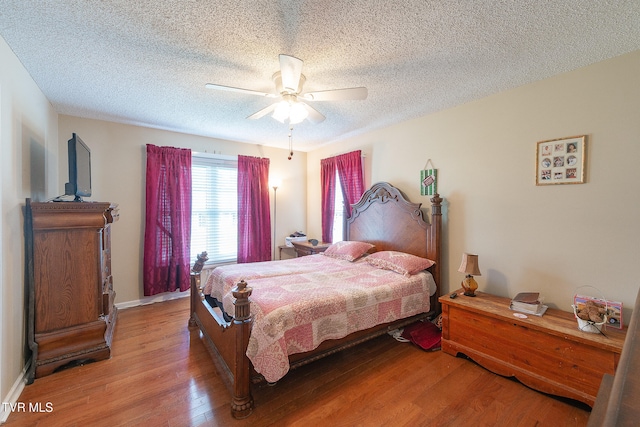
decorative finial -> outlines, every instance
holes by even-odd
[[[195,273],[200,273],[202,270],[205,264],[208,259],[208,255],[206,251],[203,251],[201,254],[197,255],[197,260],[194,264],[192,271]]]

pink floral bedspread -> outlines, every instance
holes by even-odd
[[[251,310],[254,321],[247,351],[247,355],[257,372],[261,373],[268,382],[276,382],[289,371],[288,355],[312,350],[325,340],[342,338],[353,332],[428,311],[430,307],[430,296],[437,290],[431,274],[423,272],[408,278],[394,272],[373,267],[364,261],[349,262],[320,255],[313,255],[289,260],[233,265],[216,268],[208,278],[204,291],[222,301],[227,313],[234,306],[231,291],[239,280],[244,279],[253,290]]]

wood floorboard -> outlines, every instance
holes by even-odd
[[[233,420],[229,410],[230,394],[218,375],[198,330],[188,329],[189,300],[185,298],[122,310],[118,314],[111,359],[68,369],[40,379],[25,387],[18,401],[27,404],[51,404],[52,412],[13,412],[4,426],[98,426],[236,426],[240,427],[293,426],[459,426],[586,426],[590,410],[580,403],[554,398],[530,389],[516,381],[498,376],[464,358],[458,358],[439,352],[425,352],[410,344],[398,342],[386,335],[292,371],[276,385],[258,384],[252,389],[257,408],[247,420]]]

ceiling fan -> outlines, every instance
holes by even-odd
[[[325,101],[356,100],[363,100],[367,98],[368,92],[366,87],[359,87],[328,90],[304,93],[302,91],[306,78],[302,73],[303,60],[289,55],[279,54],[280,69],[272,77],[276,89],[276,93],[267,93],[253,90],[208,83],[204,86],[210,89],[229,91],[272,98],[281,98],[281,100],[266,107],[247,117],[249,119],[259,119],[271,113],[274,118],[283,123],[288,120],[289,125],[300,123],[307,118],[313,123],[321,123],[326,117],[306,102]]]

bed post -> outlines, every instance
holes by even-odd
[[[252,292],[252,288],[248,287],[246,281],[242,280],[236,286],[232,292],[235,299],[235,313],[233,322],[236,332],[236,348],[235,355],[233,399],[231,405],[232,416],[237,419],[246,418],[252,413],[253,407],[253,401],[250,388],[250,363],[246,355],[251,327],[252,320],[250,312],[250,302],[249,297]]]
[[[199,302],[200,296],[200,281],[201,277],[199,272],[190,272],[190,314],[188,323],[188,327],[191,328],[198,326],[195,317],[196,304],[200,303]]]
[[[442,222],[442,215],[441,204],[443,200],[436,192],[431,199],[431,225],[428,238],[429,242],[428,246],[430,247],[432,252],[429,258],[436,262],[432,270],[432,274],[439,290],[442,286],[441,277],[442,265],[441,244]],[[435,296],[436,312],[440,314],[439,292],[437,292]]]
[[[202,298],[201,295],[201,272],[205,264],[208,259],[208,255],[206,251],[204,251],[196,257],[197,259],[192,268],[190,274],[190,315],[188,325],[190,327],[197,327],[197,322],[195,318],[195,314],[196,306]]]

